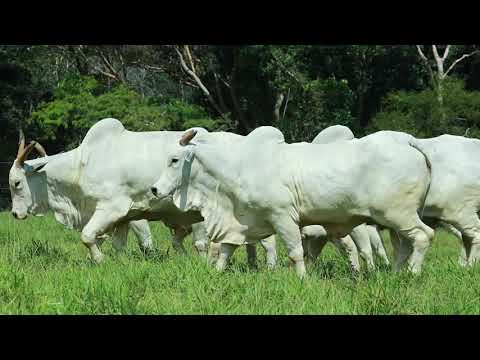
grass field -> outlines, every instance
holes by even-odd
[[[238,250],[228,271],[219,275],[194,252],[190,236],[186,241],[188,256],[176,255],[170,245],[168,230],[159,223],[151,223],[156,250],[145,259],[139,251],[134,237],[130,234],[127,252],[117,255],[108,240],[101,247],[106,255],[104,263],[94,266],[87,258],[86,248],[81,244],[79,234],[56,223],[52,216],[17,221],[6,211],[0,214],[0,314],[480,314],[480,265],[472,269],[461,268],[457,263],[459,248],[456,238],[439,231],[428,253],[422,275],[415,277],[405,272],[393,273],[385,267],[376,272],[352,276],[345,259],[340,256],[334,246],[328,245],[317,263],[307,265],[308,278],[302,282],[296,276],[289,264],[283,245],[279,243],[279,268],[272,272],[266,271],[264,250],[258,247],[259,267],[257,271],[249,270],[246,263],[246,252],[244,248]],[[387,250],[391,256],[391,245],[387,239]]]

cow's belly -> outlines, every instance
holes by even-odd
[[[329,209],[319,209],[307,211],[300,214],[300,227],[303,227],[313,225],[322,225],[327,231],[327,232],[335,237],[343,237],[349,234],[354,227],[366,222],[371,222],[371,218],[368,213],[368,211],[362,212],[353,209],[334,208]]]
[[[203,221],[203,218],[199,212],[195,211],[191,211],[185,212],[181,211],[170,202],[168,201],[155,201],[151,202],[147,201],[137,201],[132,204],[130,211],[127,216],[128,220],[139,220],[144,219],[152,221],[162,221],[168,226],[173,228],[178,227],[185,227]]]

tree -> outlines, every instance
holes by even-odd
[[[464,53],[460,57],[458,53],[459,47],[455,46],[452,50],[452,45],[446,45],[442,56],[440,56],[437,45],[432,45],[433,61],[428,59],[420,45],[416,45],[419,55],[429,72],[432,84],[437,94],[437,99],[442,121],[446,121],[446,114],[444,110],[444,88],[443,84],[448,75],[454,68],[454,67],[465,59],[479,53],[478,49]],[[450,66],[447,68],[446,61],[449,55],[454,55],[455,60],[451,62]]]
[[[198,126],[212,130],[216,128],[216,121],[210,118],[206,112],[199,106],[185,103],[177,99],[161,104],[156,103],[143,97],[123,84],[119,84],[114,88],[110,90],[100,83],[94,77],[82,77],[63,81],[55,92],[53,101],[41,103],[37,109],[27,121],[34,130],[37,139],[55,146],[53,150],[58,151],[66,147],[71,148],[78,146],[90,127],[103,118],[112,117],[120,120],[128,130],[136,131],[178,130]]]
[[[439,109],[436,89],[428,88],[420,92],[414,91],[395,91],[388,94],[382,102],[382,109],[373,119],[368,132],[383,130],[393,130],[406,132],[421,138],[438,136],[447,133],[457,135],[480,136],[480,91],[466,91],[465,86],[465,81],[454,77],[444,78],[444,90],[443,109]],[[446,121],[438,121],[442,111],[445,117]]]

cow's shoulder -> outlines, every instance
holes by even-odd
[[[119,120],[112,118],[107,118],[99,121],[91,127],[85,136],[82,142],[82,147],[86,148],[95,144],[99,142],[103,142],[107,138],[114,136],[119,135],[125,131],[123,124]]]

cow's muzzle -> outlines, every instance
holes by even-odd
[[[162,200],[168,198],[172,198],[173,194],[173,190],[172,193],[166,194],[159,193],[158,188],[154,186],[150,188],[152,193],[157,199]]]
[[[12,211],[12,215],[15,219],[22,220],[26,218],[27,216],[28,215],[24,215],[22,216],[15,211]]]

